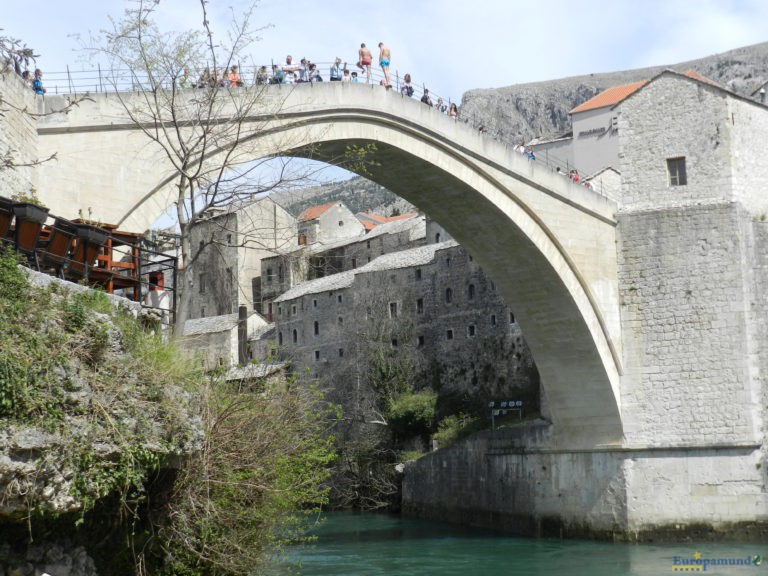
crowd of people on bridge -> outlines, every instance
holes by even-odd
[[[289,53],[282,64],[261,65],[255,70],[254,85],[311,83],[326,81],[323,72],[316,63],[307,58],[301,58],[297,63]],[[328,70],[327,79],[332,82],[371,83],[372,79],[373,54],[365,43],[361,43],[354,66],[336,56]],[[222,72],[206,67],[195,81],[187,68],[177,80],[176,85],[181,89],[224,87],[240,87],[246,85],[237,66],[232,66]],[[379,42],[378,62],[384,76],[378,83],[388,90],[393,88],[391,72],[391,51],[384,43]],[[428,89],[424,87],[421,102],[456,120],[459,116],[459,109],[456,103],[445,103],[441,96],[434,103]],[[412,98],[416,93],[410,73],[406,73],[402,79],[398,78],[397,87],[401,94]]]
[[[282,64],[261,65],[255,70],[253,84],[258,85],[311,83],[324,81],[323,74],[317,64],[306,58],[301,58],[297,64],[289,53]],[[188,68],[184,68],[183,73],[177,78],[175,83],[178,88],[185,89],[222,87],[227,88],[237,88],[247,86],[238,65],[231,65],[227,69],[220,71],[206,67],[195,80]],[[353,69],[339,57],[335,58],[328,70],[328,80],[332,82],[365,83],[370,85],[372,77],[373,54],[365,43],[361,43]],[[446,103],[441,96],[434,102],[427,87],[423,87],[420,102],[455,120],[459,120],[460,110],[455,102]],[[378,59],[383,76],[379,84],[388,90],[393,89],[390,71],[391,59],[391,51],[384,43],[380,41]],[[28,86],[37,94],[42,95],[46,93],[42,80],[43,73],[38,67],[33,74],[28,70],[21,72],[17,67],[17,71]],[[416,93],[410,73],[406,73],[397,83],[397,89],[405,97],[413,97]],[[591,188],[591,184],[581,178],[577,170],[573,169],[566,172],[557,167],[557,173],[567,177],[576,184],[580,183]],[[521,142],[514,146],[514,150],[532,161],[536,160],[535,150]],[[485,128],[481,125],[478,130],[485,133]]]

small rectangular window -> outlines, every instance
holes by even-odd
[[[316,308],[317,306],[317,299],[313,299],[313,307]]]
[[[352,258],[351,262],[351,266],[353,269],[357,267],[356,260],[355,258]]]
[[[344,355],[344,350],[343,348],[339,348],[338,351],[338,355],[339,357],[343,357]]]
[[[417,280],[421,280],[422,278],[422,270],[419,268],[415,270],[415,279]]]
[[[469,337],[474,337],[476,333],[476,330],[474,325],[470,325],[469,324],[467,333]]]
[[[423,314],[424,310],[424,302],[423,298],[419,298],[418,300],[417,298],[417,307],[416,305],[417,310],[417,314]]]
[[[496,326],[497,324],[497,318],[495,314],[493,315],[491,315],[491,324],[492,326]]]
[[[314,353],[314,357],[317,362],[320,358],[320,352],[319,350],[315,350]]]
[[[685,157],[679,157],[677,158],[673,158],[667,159],[667,166],[669,177],[669,182],[670,186],[681,186],[687,184],[686,166]]]
[[[343,295],[341,294],[340,293],[337,297],[337,301],[338,303],[342,303],[343,301]]]
[[[424,346],[425,341],[425,337],[423,335],[419,335],[417,339],[417,346],[420,347]]]
[[[207,274],[200,274],[199,277],[199,293],[202,294],[206,293]]]
[[[398,309],[397,304],[396,302],[392,302],[390,303],[389,304],[389,308],[390,318],[396,318],[398,315]]]
[[[452,329],[448,329],[446,332],[446,339],[448,340],[452,340],[454,335],[453,336],[453,331]]]

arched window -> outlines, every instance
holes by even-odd
[[[468,299],[470,300],[474,299],[475,295],[475,288],[474,284],[470,284],[468,287]]]
[[[297,330],[295,328],[292,333],[292,337],[294,345],[296,342],[297,344],[298,338]]]
[[[314,335],[319,335],[319,323],[318,321],[314,321]]]

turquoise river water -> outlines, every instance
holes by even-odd
[[[381,514],[347,513],[332,513],[315,532],[318,538],[316,544],[292,550],[289,556],[290,561],[298,564],[298,573],[304,576],[334,575],[377,576],[499,576],[503,575],[644,576],[689,573],[729,576],[768,576],[768,543],[739,543],[617,544],[601,542],[521,538],[495,532]],[[703,564],[684,564],[695,559],[698,553]]]

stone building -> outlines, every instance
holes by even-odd
[[[239,305],[245,305],[250,310],[261,311],[261,260],[296,244],[297,224],[295,218],[268,196],[252,202],[223,209],[209,210],[206,217],[194,225],[190,231],[190,243],[198,254],[194,264],[194,286],[189,305],[189,318],[223,315],[237,313]]]
[[[298,245],[305,245],[320,242],[326,243],[338,240],[362,235],[365,231],[363,225],[347,207],[342,202],[333,202],[308,208],[298,216]]]
[[[561,163],[578,169],[583,177],[594,177],[607,168],[618,169],[620,162],[620,140],[618,127],[623,102],[655,79],[651,80],[643,80],[624,85],[609,88],[570,110],[572,130],[569,135],[535,143],[536,152],[546,157],[550,155]],[[670,70],[662,74],[668,73],[686,77],[722,89],[719,85],[692,70],[680,74]]]
[[[261,341],[261,336],[273,329],[258,313],[250,311],[241,320],[239,313],[193,319],[186,321],[182,335],[181,348],[188,357],[199,358],[206,369],[214,369],[218,367],[233,367],[239,364],[246,364],[252,360],[261,361],[265,358],[264,350],[256,348],[257,343]]]
[[[357,268],[383,254],[421,245],[425,240],[425,218],[416,214],[409,214],[391,218],[378,217],[379,223],[372,227],[367,233],[330,242],[318,242],[298,247],[285,249],[278,254],[263,259],[261,275],[262,279],[262,313],[270,320],[274,318],[274,307],[272,303],[275,298],[302,282]],[[331,221],[332,227],[336,221]]]
[[[349,410],[349,404],[366,395],[366,372],[378,353],[394,350],[409,368],[418,384],[431,386],[448,395],[470,396],[482,405],[490,400],[512,395],[524,400],[531,409],[539,407],[538,376],[513,314],[500,298],[493,283],[468,253],[453,240],[382,254],[363,266],[299,284],[274,300],[277,338],[282,358],[291,361],[300,372],[306,368],[310,376],[332,384],[338,400]]]

